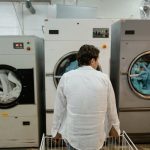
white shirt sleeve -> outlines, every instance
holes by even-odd
[[[61,126],[63,119],[66,109],[66,103],[67,105],[66,99],[64,93],[64,86],[65,78],[63,75],[62,78],[60,80],[57,88],[56,97],[54,105],[54,111],[53,120],[51,133],[53,137],[55,137]]]
[[[116,106],[116,102],[113,88],[111,83],[109,80],[108,93],[108,98],[107,109],[108,125],[108,134],[109,132],[112,127],[113,126],[116,130],[118,133],[119,136],[120,134],[120,123],[117,112]]]

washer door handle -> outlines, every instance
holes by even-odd
[[[46,73],[45,76],[47,77],[52,76],[50,77],[58,78],[58,79],[62,77],[61,75],[59,76],[60,75],[55,75],[52,73]]]
[[[54,109],[48,109],[47,108],[46,113],[54,113]]]
[[[124,75],[128,75],[128,72],[122,72],[119,74]]]
[[[45,74],[46,78],[48,76],[54,76],[54,74],[52,73],[47,73]]]
[[[57,78],[59,79],[63,76],[59,75],[61,76],[57,75],[54,75],[54,78]]]

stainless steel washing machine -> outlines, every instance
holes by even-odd
[[[0,148],[15,147],[38,147],[40,142],[40,138],[43,132],[44,126],[44,103],[44,48],[43,43],[44,43],[43,39],[38,38],[33,36],[1,36],[0,39]]]
[[[121,125],[121,129],[127,131],[133,138],[134,142],[150,142],[150,84],[150,20],[122,20],[117,22],[112,25],[112,41],[111,46],[112,44],[111,57],[111,79],[115,92],[117,100],[117,104]]]

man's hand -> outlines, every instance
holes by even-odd
[[[52,139],[61,139],[62,138],[61,134],[57,132],[56,136]]]
[[[119,138],[119,136],[115,128],[114,129],[113,125],[109,133],[109,136],[117,138],[118,136]]]
[[[55,137],[53,139],[54,143],[60,145],[62,137],[60,133],[57,133]]]

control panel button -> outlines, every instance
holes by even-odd
[[[25,48],[29,51],[32,49],[29,47]]]

